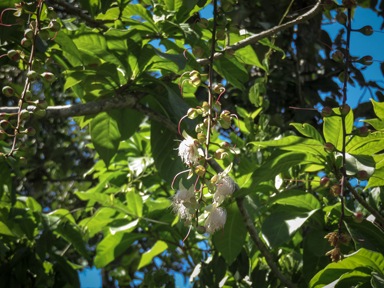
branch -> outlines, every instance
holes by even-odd
[[[111,28],[107,26],[100,22],[95,20],[91,17],[87,15],[80,9],[68,3],[61,0],[50,0],[48,1],[56,4],[62,7],[66,11],[77,16],[82,19],[86,22],[92,27],[100,28],[104,31],[106,31],[110,29]]]
[[[260,40],[270,36],[295,25],[297,25],[314,17],[322,8],[321,4],[321,0],[318,0],[317,4],[309,11],[293,20],[279,26],[276,26],[270,29],[254,35],[238,42],[234,44],[223,49],[221,52],[215,53],[214,60],[220,59],[224,57],[224,52],[227,50],[233,50],[235,51],[241,48],[245,47],[249,45],[257,42]],[[197,62],[202,66],[209,65],[209,58],[198,59]]]
[[[254,224],[249,215],[245,207],[243,202],[245,198],[237,198],[236,200],[239,209],[241,213],[246,227],[252,239],[255,243],[259,250],[265,258],[268,265],[284,287],[295,288],[297,287],[287,278],[282,273],[277,266],[271,254],[267,250],[263,242],[259,236]]]
[[[384,217],[376,210],[367,203],[356,191],[348,181],[345,181],[348,188],[351,192],[356,200],[366,209],[380,221],[383,226],[384,224]]]

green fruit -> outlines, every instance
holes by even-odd
[[[5,95],[3,96],[10,97],[14,95],[14,90],[13,88],[9,86],[6,86],[2,88],[2,93]]]

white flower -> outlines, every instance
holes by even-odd
[[[190,189],[186,189],[183,185],[182,183],[182,179],[180,179],[179,186],[179,193],[175,194],[172,198],[173,204],[172,202],[173,212],[176,213],[182,219],[192,220],[192,213],[190,213],[191,209],[193,212],[197,207],[195,206],[199,204],[197,204],[193,186],[190,187]]]
[[[206,233],[212,234],[216,232],[218,230],[223,228],[225,224],[226,220],[227,212],[224,208],[220,207],[218,208],[214,208],[208,216],[205,222],[204,226],[206,229]]]
[[[184,163],[188,165],[196,165],[198,162],[199,155],[198,146],[197,140],[196,140],[183,131],[183,135],[185,138],[180,144],[179,148],[177,149],[179,150],[178,154],[181,158]]]
[[[218,203],[216,204],[219,205],[225,200],[226,196],[232,195],[235,191],[236,185],[232,178],[230,176],[226,175],[226,176],[220,178],[216,183],[217,187],[216,191],[213,196],[214,203]]]

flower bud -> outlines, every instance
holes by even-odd
[[[23,109],[27,109],[28,105],[28,103],[21,100],[19,100],[18,105],[20,107]]]
[[[220,30],[216,33],[216,39],[219,40],[225,40],[226,38],[226,34],[224,29]]]
[[[348,104],[343,104],[345,105],[341,105],[339,108],[342,116],[346,116],[350,111],[351,108],[350,107]]]
[[[338,78],[340,82],[344,83],[345,81],[345,71],[343,71],[339,74]],[[347,82],[349,79],[349,73],[347,73]]]
[[[196,46],[196,47],[192,49],[193,53],[194,56],[199,58],[200,57],[204,54],[204,50],[200,47]]]
[[[231,120],[230,111],[226,110],[225,110],[221,112],[220,117],[221,119],[225,121],[229,121]]]
[[[25,130],[27,131],[25,131],[28,136],[34,136],[36,133],[35,129],[32,127],[30,127]]]
[[[228,150],[232,148],[232,145],[228,142],[224,141],[226,142],[223,142],[219,144],[221,148]]]
[[[0,129],[0,141],[1,141],[7,138],[8,136],[8,135],[5,131]]]
[[[28,110],[22,110],[21,113],[21,120],[23,120],[28,121],[30,118],[30,112],[29,114]]]
[[[367,25],[368,26],[365,26],[358,30],[358,32],[359,32],[366,36],[369,36],[373,34],[373,28],[371,26]]]
[[[219,94],[223,92],[224,90],[225,89],[223,84],[222,83],[218,83],[220,84],[215,85],[213,89],[215,93]]]
[[[39,32],[39,36],[41,39],[42,40],[46,41],[50,39],[50,36],[48,31],[45,27],[43,30],[42,28]]]
[[[351,237],[348,233],[341,233],[340,238],[339,238],[341,243],[345,244],[343,245],[348,245],[350,243]]]
[[[0,127],[5,130],[9,128],[11,125],[8,120],[1,120],[0,123]]]
[[[201,177],[204,176],[206,170],[204,166],[200,165],[198,165],[195,169],[194,171],[197,175]]]
[[[2,152],[0,152],[0,162],[4,162],[6,158],[4,153]]]
[[[200,78],[196,77],[191,77],[190,82],[190,84],[194,87],[198,87],[201,83],[201,82]]]
[[[332,108],[328,107],[324,107],[322,110],[321,115],[324,117],[328,117],[332,116],[333,112]]]
[[[362,171],[358,171],[356,176],[359,181],[365,181],[369,179],[369,176],[367,172],[363,170]]]
[[[32,62],[32,70],[36,70],[35,71],[40,69],[42,65],[41,62],[34,59]]]
[[[27,77],[31,82],[32,82],[36,80],[37,80],[38,76],[39,76],[37,72],[33,70],[29,71],[28,70]]]
[[[217,20],[217,24],[220,26],[225,26],[227,24],[227,20],[225,16],[223,15],[218,15]]]
[[[342,52],[341,51],[337,51],[333,53],[331,57],[333,57],[331,58],[337,62],[342,62],[344,58],[344,56]]]
[[[234,8],[233,9],[233,5],[230,2],[226,1],[222,1],[221,6],[222,11],[223,11],[227,13],[232,12]]]
[[[32,29],[27,29],[26,31],[25,29],[24,36],[26,39],[32,39],[34,35],[34,33]]]
[[[189,75],[191,77],[199,77],[200,79],[200,73],[196,70],[194,70],[190,72]]]
[[[199,115],[196,110],[195,108],[190,108],[187,113],[188,118],[190,119],[194,119]]]
[[[366,55],[368,56],[365,56],[359,59],[357,62],[358,63],[368,66],[369,66],[373,63],[372,60],[373,60],[372,56]]]
[[[203,132],[204,128],[204,126],[201,122],[200,124],[196,125],[195,129],[195,133],[196,132],[198,133]]]
[[[320,186],[325,187],[328,183],[330,179],[327,177],[322,177],[320,181]]]
[[[199,226],[196,228],[196,232],[200,234],[205,234],[206,230],[207,229],[203,226]]]
[[[61,28],[60,24],[56,21],[51,21],[48,26],[48,27],[51,31],[56,32],[60,30]]]
[[[40,118],[44,117],[46,114],[46,110],[43,110],[35,108],[33,111],[33,115],[34,113],[35,117]]]
[[[49,83],[51,83],[55,81],[56,79],[55,75],[49,72],[45,72],[40,75],[43,79]]]
[[[364,216],[362,212],[355,212],[353,216],[353,218],[354,222],[358,223],[362,223],[364,219]]]
[[[218,181],[218,177],[219,176],[215,175],[211,178],[210,182],[212,183],[216,183]]]
[[[331,143],[329,143],[329,142],[325,144],[324,149],[327,153],[331,153],[335,150],[335,146]]]
[[[345,25],[347,21],[347,16],[346,14],[341,12],[342,13],[337,13],[336,18],[335,16],[336,21],[340,24]]]
[[[236,52],[232,49],[228,49],[226,50],[225,51],[225,57],[228,59],[233,59],[235,57],[234,53]]]
[[[369,134],[369,129],[367,127],[363,126],[364,127],[358,127],[360,128],[356,129],[354,134],[355,134],[361,137],[367,137]]]
[[[33,96],[32,95],[31,91],[26,91],[25,93],[24,100],[27,101],[32,101]]]
[[[51,19],[57,19],[57,15],[56,12],[55,12],[53,7],[49,7],[44,11],[47,13],[47,17]]]
[[[338,184],[333,184],[335,185],[331,186],[330,191],[331,194],[336,197],[336,196],[340,195],[341,191],[341,186]]]
[[[224,149],[221,148],[219,149],[214,153],[214,157],[219,160],[223,160],[227,154]]]
[[[200,21],[199,20],[196,24],[199,28],[204,29],[208,28],[209,24],[208,20],[205,18],[201,18]]]
[[[21,45],[26,48],[32,45],[32,41],[31,39],[23,38],[21,41]]]
[[[7,55],[11,60],[16,61],[20,59],[20,52],[15,50],[12,50],[8,51]]]
[[[10,97],[14,95],[14,90],[13,88],[9,86],[6,86],[2,88],[2,93],[5,95],[3,96]]]
[[[325,0],[323,6],[325,10],[332,10],[334,8],[334,4],[332,0]]]
[[[203,133],[198,133],[197,136],[197,138],[200,144],[201,144],[205,143],[206,139],[206,135]]]

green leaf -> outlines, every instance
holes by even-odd
[[[138,129],[145,115],[141,113],[136,110],[130,108],[126,108],[122,110],[121,117],[117,122],[121,136],[121,140],[127,140],[138,131]]]
[[[262,182],[274,179],[277,174],[287,171],[291,167],[300,164],[312,164],[310,163],[318,164],[322,164],[317,157],[307,153],[297,152],[287,152],[283,153],[280,151],[273,153],[266,163],[259,168],[254,171],[252,178],[253,182],[252,185],[257,185]]]
[[[26,203],[28,208],[32,210],[34,212],[40,212],[42,211],[42,207],[34,198],[30,197],[28,197]]]
[[[185,67],[187,63],[187,59],[182,55],[180,54],[176,54],[164,53],[154,48],[153,48],[155,53],[161,58],[164,59],[169,60],[173,62],[178,66],[179,70],[183,70]],[[156,65],[156,63],[158,61],[154,61]]]
[[[214,62],[214,68],[216,72],[217,72],[230,83],[234,86],[241,90],[244,90],[244,87],[242,83],[244,83],[248,81],[249,77],[247,70],[236,59],[231,59],[221,58],[221,59]]]
[[[199,0],[190,0],[188,1],[183,1],[183,3],[181,7],[177,10],[176,17],[177,21],[175,22],[182,23],[186,21],[186,20],[190,18],[190,16],[195,12],[193,11],[198,1]],[[200,10],[201,8],[197,9]]]
[[[125,7],[125,8],[122,13],[123,18],[130,18],[133,16],[138,16],[147,21],[146,22],[147,26],[151,28],[154,33],[158,32],[158,29],[152,18],[152,16],[149,10],[145,9],[142,5],[138,4],[130,4]]]
[[[167,0],[163,1],[165,2],[167,9],[167,10],[172,11],[178,11],[181,6],[182,6],[183,2],[182,0]]]
[[[302,135],[312,138],[319,141],[321,144],[325,144],[325,142],[323,138],[317,130],[311,125],[307,123],[302,124],[300,123],[291,123],[290,125],[294,126]]]
[[[365,137],[361,137],[356,135],[349,141],[348,142],[346,146],[346,152],[349,153],[357,154],[370,155],[374,154],[382,150],[381,148],[384,144],[384,132],[374,132],[376,133],[371,133],[367,136]]]
[[[93,18],[98,10],[99,6],[99,1],[97,0],[79,0],[82,6],[82,8],[90,13]]]
[[[374,111],[376,115],[380,120],[384,121],[384,102],[377,102],[373,99],[371,99],[371,101],[373,105]]]
[[[376,164],[372,156],[366,155],[355,155],[347,153],[345,155],[346,167],[346,171],[347,175],[354,175],[359,171],[366,171],[370,177],[373,175],[375,170],[375,164]]]
[[[69,286],[70,287],[76,288],[80,288],[80,283],[78,274],[64,258],[52,252],[51,251],[50,256],[55,262],[54,266],[54,270],[59,274],[61,278],[65,280]]]
[[[66,79],[64,86],[63,91],[65,91],[70,88],[83,81],[89,74],[88,74],[83,71],[76,71],[78,72],[70,73],[69,75]],[[92,71],[92,74],[96,74],[96,72],[91,70],[88,71]]]
[[[283,211],[282,209],[276,211],[270,215],[266,218],[262,225],[262,232],[267,243],[269,247],[274,248],[288,241],[297,231],[318,209],[313,210],[309,212],[304,212],[295,211],[295,209],[290,206],[286,206]]]
[[[68,35],[64,33],[65,32],[61,30],[59,31],[58,31],[54,41],[60,45],[62,50],[67,53],[72,55],[73,56],[79,61],[82,63],[83,63],[82,55],[81,55],[79,50],[78,49],[78,48],[72,40]]]
[[[369,181],[365,189],[367,189],[371,187],[384,186],[384,167],[382,167],[380,168],[375,170],[374,174],[369,178]]]
[[[383,121],[379,119],[368,119],[366,120],[360,120],[365,122],[373,126],[374,129],[379,130],[384,130],[384,121]]]
[[[324,146],[318,140],[305,138],[296,136],[289,136],[278,140],[259,142],[251,142],[248,144],[271,147],[278,147],[283,150],[294,151],[306,152],[323,157],[324,158],[328,156],[328,153],[324,151]]]
[[[246,238],[247,232],[239,209],[234,202],[231,209],[227,215],[227,220],[224,227],[224,233],[221,231],[216,232],[213,237],[213,242],[216,248],[226,260],[227,264],[230,266],[237,257],[241,251]]]
[[[380,253],[371,251],[361,248],[360,250],[350,255],[346,255],[345,259],[336,263],[330,263],[327,267],[316,274],[312,279],[309,284],[309,288],[317,288],[324,287],[329,284],[335,281],[336,282],[343,274],[352,272],[353,270],[366,269],[380,273],[382,273],[384,269],[384,256]]]
[[[139,219],[137,219],[131,222],[127,219],[116,219],[109,223],[109,230],[112,235],[114,235],[118,232],[123,232],[128,233],[133,231],[136,227],[139,221]]]
[[[265,70],[264,66],[263,66],[259,60],[257,55],[253,48],[249,45],[235,51],[235,55],[241,59],[240,62],[243,63],[243,62],[250,65],[254,65],[261,68],[261,69]],[[245,36],[240,36],[239,34],[235,33],[230,33],[229,40],[230,38],[230,45],[232,45],[246,38]]]
[[[372,278],[371,283],[373,288],[384,288],[384,275],[376,272],[372,272]]]
[[[50,212],[48,215],[60,217],[61,221],[64,222],[64,218],[65,219],[69,220],[72,224],[76,224],[76,222],[69,210],[65,209],[57,209],[57,210]]]
[[[109,235],[104,238],[98,245],[96,249],[96,256],[94,260],[94,265],[95,263],[96,268],[102,268],[114,260],[128,249],[135,241],[148,236],[147,234],[129,233],[119,232],[114,235]]]
[[[355,244],[356,249],[364,248],[368,250],[375,251],[384,254],[384,245],[383,247],[384,239],[384,232],[378,227],[369,221],[365,220],[361,223],[356,223],[352,221],[344,221],[345,224],[349,232],[350,233]]]
[[[339,108],[333,108],[333,112],[337,115],[329,117],[324,117],[323,131],[326,142],[332,143],[336,148],[337,150],[341,151],[343,144],[343,135],[342,118],[338,115],[341,115]],[[353,114],[352,108],[345,118],[345,122],[346,134],[350,134],[352,132],[353,124]]]
[[[91,138],[96,150],[99,154],[101,158],[105,163],[108,168],[110,161],[117,152],[121,136],[118,125],[118,122],[121,117],[121,110],[109,110],[111,111],[98,113],[95,118],[91,121],[90,126],[90,130]]]
[[[289,205],[293,206],[297,208],[301,208],[310,211],[320,208],[321,206],[320,202],[311,194],[304,191],[292,189],[288,189],[290,190],[285,190],[284,192],[280,193],[273,197],[270,197],[269,200],[268,204],[269,206],[275,204]]]
[[[160,254],[165,251],[168,247],[168,246],[165,242],[158,240],[155,244],[150,250],[144,253],[143,254],[140,261],[139,265],[137,269],[138,270],[143,267],[151,263],[152,259],[156,256]]]
[[[135,190],[131,190],[126,193],[126,197],[128,209],[134,214],[138,216],[138,217],[142,217],[143,203],[143,201],[140,195]]]
[[[87,250],[85,245],[86,245],[85,241],[83,239],[81,231],[78,230],[70,225],[66,224],[58,226],[55,230],[55,234],[56,233],[59,235],[69,243],[72,244],[79,254],[88,259],[90,258]]]
[[[264,38],[258,41],[261,45],[267,46],[282,53],[283,53],[283,55],[282,59],[286,58],[285,57],[285,51],[280,48],[272,44],[268,38]]]
[[[0,234],[10,236],[16,236],[8,227],[6,224],[0,221]]]

